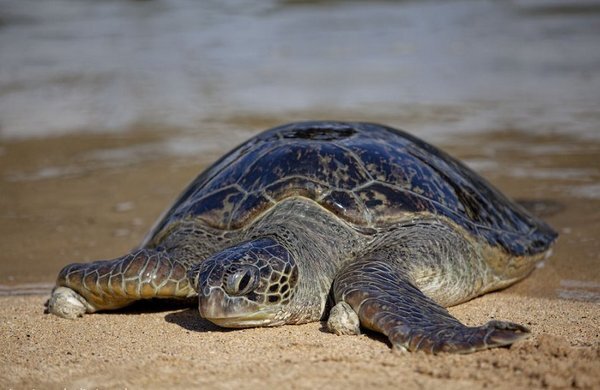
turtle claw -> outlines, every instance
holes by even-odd
[[[469,353],[492,348],[507,346],[526,338],[531,334],[529,329],[521,325],[509,322],[499,321],[494,320],[480,327],[466,328],[465,334],[461,334],[458,338],[458,342],[454,343],[451,341],[441,350],[444,352],[465,353]]]
[[[360,335],[360,321],[358,316],[356,313],[348,303],[342,301],[336,304],[331,310],[327,323],[327,327],[330,332],[339,335]]]
[[[95,311],[93,307],[80,295],[70,288],[61,286],[53,289],[51,297],[50,297],[46,304],[47,308],[45,313],[51,313],[63,318],[74,319],[81,316],[87,312],[90,313]]]
[[[529,337],[530,333],[529,329],[521,325],[509,322],[501,321],[494,321],[489,322],[480,328],[487,331],[483,339],[484,345],[488,348],[513,344],[515,342]]]
[[[482,326],[476,327],[457,326],[437,331],[423,332],[419,331],[413,332],[409,332],[408,336],[399,330],[397,334],[390,335],[390,339],[395,349],[415,351],[423,351],[429,353],[436,354],[441,352],[458,353],[470,353],[482,350],[510,345],[517,341],[527,338],[530,334],[530,330],[525,327],[514,323],[499,321],[491,321]]]

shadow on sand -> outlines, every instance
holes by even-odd
[[[197,332],[216,332],[214,331],[225,332],[232,331],[235,329],[230,329],[222,328],[201,317],[196,308],[189,308],[188,309],[166,314],[165,319],[167,322],[176,324],[187,330]]]

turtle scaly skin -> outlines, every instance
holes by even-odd
[[[122,307],[142,298],[185,298],[198,295],[200,315],[223,327],[271,326],[320,320],[327,312],[328,296],[337,304],[329,324],[334,333],[357,333],[358,325],[386,334],[395,348],[433,352],[468,352],[509,344],[529,334],[526,327],[498,320],[479,327],[466,327],[443,308],[506,286],[526,276],[548,252],[557,235],[550,227],[511,201],[474,172],[440,150],[404,132],[373,123],[305,122],[283,125],[260,134],[231,151],[195,179],[151,231],[138,250],[115,260],[69,265],[61,271],[47,310],[65,317]]]

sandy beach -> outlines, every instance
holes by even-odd
[[[598,305],[599,200],[573,201],[569,192],[549,192],[561,181],[509,177],[495,170],[486,174],[515,198],[552,196],[553,202],[540,203],[542,215],[562,234],[551,257],[523,281],[503,291],[483,296],[449,310],[468,325],[479,325],[496,318],[523,324],[532,330],[531,338],[510,347],[461,356],[394,353],[384,338],[375,335],[337,336],[324,332],[322,324],[225,331],[201,319],[194,308],[146,305],[115,313],[92,314],[73,321],[44,314],[44,305],[58,269],[69,261],[117,257],[137,244],[152,221],[179,191],[214,156],[206,155],[199,160],[165,157],[115,168],[78,165],[82,172],[53,179],[4,181],[3,215],[0,225],[4,238],[3,286],[0,301],[0,340],[3,346],[0,364],[0,388],[191,388],[274,388],[399,388],[447,388],[597,388],[600,384],[600,309]],[[114,148],[155,142],[161,137],[143,131],[120,137],[79,136],[41,141],[4,143],[4,176],[23,168],[23,154],[31,166],[49,165],[72,166],[78,153],[99,144]],[[592,167],[598,148],[595,143],[544,137],[522,137],[519,142],[545,146],[545,150],[559,144],[570,145],[574,154],[568,161],[576,167]],[[446,143],[443,148],[466,160],[477,160],[481,144],[502,144],[504,131],[490,136],[472,136],[469,143]],[[512,147],[495,158],[499,166],[510,167],[512,161],[521,161],[523,151]],[[556,159],[542,160],[546,166],[567,165],[563,148]],[[36,153],[43,145],[46,153]]]
[[[143,311],[92,315],[72,321],[43,314],[44,296],[35,296],[0,299],[0,323],[3,351],[0,361],[0,388],[58,388],[81,389],[108,388],[282,388],[302,389],[321,388],[343,389],[354,388],[497,388],[504,389],[527,388],[598,388],[600,384],[600,317],[597,304],[520,297],[506,292],[488,295],[452,309],[452,313],[468,324],[479,324],[492,319],[509,319],[528,325],[533,336],[508,348],[496,349],[468,355],[444,355],[432,356],[421,353],[400,353],[392,351],[383,338],[374,335],[338,336],[324,332],[322,324],[225,331],[201,320],[194,308],[160,312]]]
[[[27,2],[4,0],[0,14],[0,376],[0,389],[192,388],[213,389],[320,388],[343,389],[600,388],[600,113],[599,31],[600,9],[593,0],[366,2],[285,1],[197,2],[192,0]],[[451,313],[470,326],[501,319],[522,324],[531,329],[531,337],[512,346],[461,356],[395,352],[379,335],[338,336],[325,332],[323,323],[227,331],[202,320],[193,305],[143,304],[119,312],[91,314],[72,321],[44,314],[44,306],[60,268],[69,263],[121,257],[139,244],[157,218],[195,176],[230,149],[261,131],[287,122],[312,119],[379,122],[408,131],[460,159],[510,197],[526,204],[560,233],[551,256],[518,284],[449,309]]]

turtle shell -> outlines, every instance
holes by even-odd
[[[194,180],[166,214],[153,232],[158,233],[166,226],[181,219],[197,219],[216,229],[233,230],[242,228],[253,221],[258,215],[288,197],[301,196],[311,199],[338,216],[357,226],[379,228],[408,218],[416,213],[428,213],[448,218],[476,236],[484,238],[491,245],[499,245],[514,255],[536,254],[545,250],[557,235],[550,227],[510,201],[482,178],[457,160],[438,149],[402,131],[371,123],[315,122],[302,122],[289,124],[266,131],[252,138],[224,156]]]

